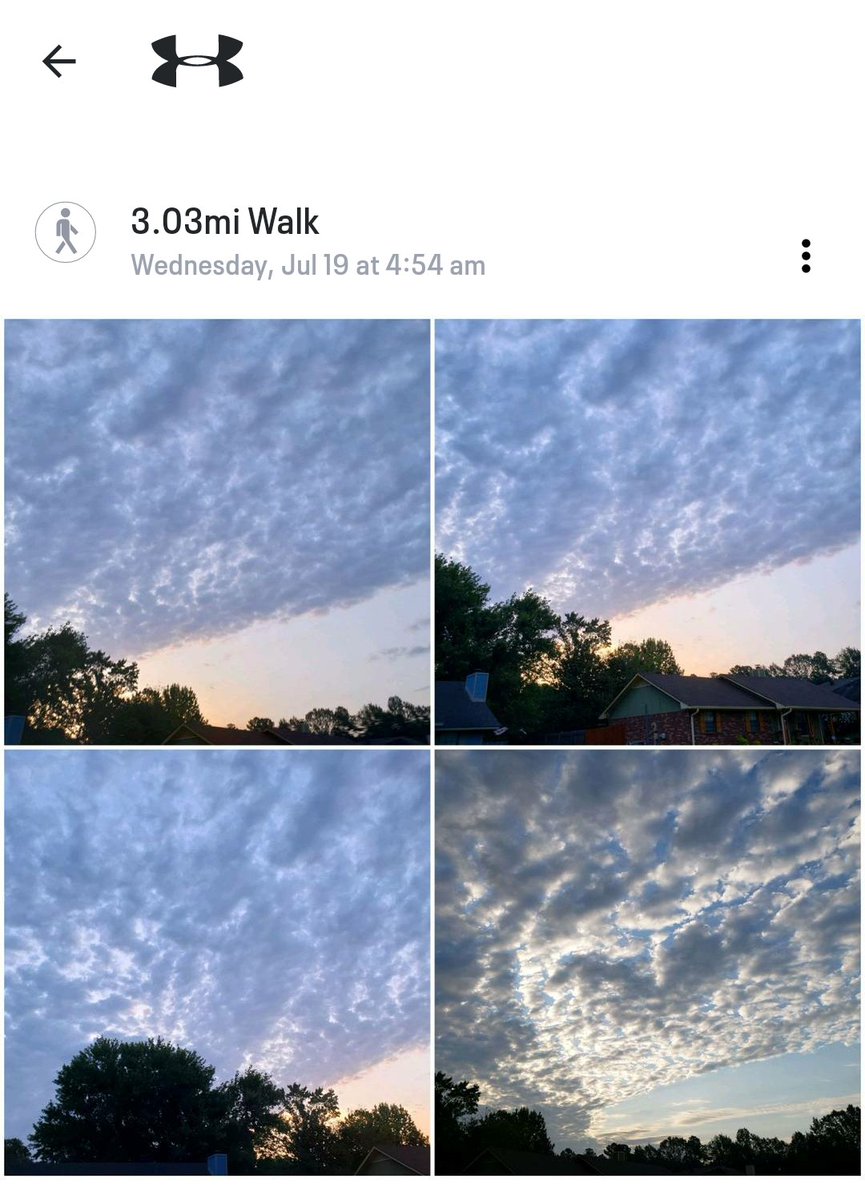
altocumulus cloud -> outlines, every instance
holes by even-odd
[[[401,1051],[428,1045],[429,912],[428,763],[426,755],[393,752],[311,753],[298,756],[252,752],[176,755],[130,751],[6,756],[6,1110],[8,1135],[25,1137],[52,1092],[58,1068],[99,1034],[129,1039],[160,1035],[197,1049],[224,1079],[248,1063],[270,1071],[279,1082],[333,1083]]]
[[[6,587],[37,626],[70,618],[86,631],[93,644],[115,653],[138,654],[187,639],[225,634],[260,618],[293,616],[361,601],[382,588],[422,580],[428,569],[428,326],[426,322],[131,321],[6,323]]]
[[[705,591],[748,572],[768,570],[842,548],[856,541],[859,530],[859,327],[857,321],[557,322],[437,322],[437,549],[472,565],[500,597],[532,584],[561,608],[572,607],[589,615],[619,616],[664,599]]]
[[[714,1069],[858,1038],[858,760],[855,753],[643,752],[636,754],[585,751],[577,755],[546,751],[485,755],[457,752],[439,758],[436,785],[436,992],[437,1069],[481,1083],[484,1103],[540,1105],[559,1144],[578,1144],[603,1108],[658,1086]]]

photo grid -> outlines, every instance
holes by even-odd
[[[770,1176],[859,1174],[860,325],[857,321],[46,320],[5,322],[5,753],[6,1173],[23,1175]]]

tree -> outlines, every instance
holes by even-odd
[[[813,1120],[806,1136],[808,1152],[814,1165],[821,1173],[834,1174],[859,1174],[861,1114],[858,1106],[849,1105],[844,1109],[838,1109]]]
[[[611,623],[596,618],[590,619],[569,611],[562,620],[559,647],[550,667],[550,679],[562,693],[565,707],[562,728],[580,729],[595,725],[604,705],[606,694],[606,669],[602,652],[611,644]]]
[[[22,638],[16,638],[26,620],[7,595],[5,602],[6,668],[7,711],[26,716],[30,726],[43,731],[56,730],[75,741],[97,742],[110,740],[113,720],[121,704],[136,692],[138,665],[123,659],[112,660],[105,652],[91,649],[84,634],[68,624]]]
[[[524,1106],[514,1110],[497,1110],[471,1122],[467,1128],[469,1148],[471,1157],[488,1148],[501,1148],[550,1155],[554,1154],[554,1144],[549,1140],[543,1115],[538,1111]]]
[[[362,1109],[351,1111],[340,1123],[337,1129],[337,1150],[349,1172],[353,1172],[370,1150],[377,1144],[394,1144],[406,1146],[428,1146],[428,1140],[417,1127],[408,1111],[400,1105],[381,1103],[368,1110]]]
[[[162,688],[161,692],[153,693],[158,697],[161,707],[171,722],[173,728],[185,723],[205,723],[196,694],[192,688],[188,686],[172,683]]]
[[[435,1072],[435,1112],[437,1133],[441,1123],[459,1122],[476,1113],[478,1108],[480,1092],[479,1085],[463,1081],[457,1082],[442,1072]]]
[[[205,723],[195,693],[190,687],[177,684],[170,684],[160,690],[148,687],[142,689],[121,703],[114,712],[109,725],[106,740],[123,744],[162,744],[182,723]]]
[[[352,728],[360,731],[366,739],[388,739],[405,738],[420,742],[428,742],[430,733],[430,710],[428,706],[413,705],[397,696],[389,697],[386,710],[375,704],[366,704],[353,719]],[[306,714],[308,722],[310,714]]]
[[[488,604],[490,589],[470,567],[437,553],[435,560],[435,627],[436,631],[435,674],[437,679],[454,680],[464,678],[475,669],[489,669],[488,663],[491,639],[495,637],[495,620],[490,615]]]
[[[705,1151],[699,1138],[693,1135],[686,1139],[679,1136],[673,1136],[661,1140],[657,1148],[659,1160],[685,1170],[690,1170],[701,1166],[705,1161]]]
[[[26,616],[19,611],[9,595],[5,593],[4,602],[5,647],[5,710],[7,715],[25,716],[31,702],[27,680],[28,672],[28,658],[26,642],[18,639],[18,634],[26,622]]]
[[[32,1158],[29,1150],[25,1143],[19,1138],[10,1138],[5,1140],[4,1147],[4,1161],[7,1168],[11,1166],[20,1166],[31,1162]]]
[[[607,678],[606,685],[607,703],[615,697],[638,672],[649,672],[665,675],[680,675],[682,671],[669,644],[662,639],[648,638],[640,642],[627,642],[623,643],[610,652],[605,659]]]
[[[55,1080],[56,1094],[36,1123],[30,1141],[40,1160],[48,1162],[86,1162],[201,1161],[214,1151],[214,1117],[220,1118],[211,1093],[214,1071],[197,1053],[175,1046],[159,1038],[136,1042],[124,1042],[104,1037],[98,1039],[61,1068]]]
[[[339,1106],[336,1094],[332,1089],[319,1088],[312,1090],[295,1082],[285,1089],[284,1119],[286,1130],[284,1137],[285,1153],[297,1169],[309,1174],[321,1174],[334,1171],[338,1165],[336,1134],[331,1124],[339,1115]]]
[[[826,654],[821,651],[817,651],[813,654],[793,654],[784,659],[783,670],[784,676],[803,679],[816,684],[820,684],[831,680],[834,676],[832,663]]]
[[[249,1067],[244,1072],[239,1073],[216,1089],[219,1131],[214,1144],[227,1154],[232,1173],[248,1173],[252,1171],[258,1157],[276,1156],[284,1151],[284,1125],[285,1091],[275,1084],[268,1074]]]
[[[707,1162],[713,1166],[728,1167],[734,1167],[738,1162],[735,1144],[729,1136],[722,1134],[718,1134],[713,1136],[706,1145],[705,1150]]]
[[[354,733],[354,724],[351,716],[345,706],[338,706],[334,709],[324,708],[314,708],[305,715],[304,722],[308,731],[315,734],[350,736]]]
[[[522,706],[525,690],[539,679],[544,663],[555,653],[560,621],[546,600],[530,589],[521,596],[515,594],[505,601],[489,604],[489,588],[471,568],[438,554],[436,558],[436,679],[459,681],[476,670],[490,674],[489,705],[503,723],[516,730],[523,728],[534,709]]]
[[[463,1080],[458,1082],[442,1072],[436,1072],[435,1079],[435,1160],[437,1173],[457,1173],[467,1164],[465,1154],[468,1135],[467,1121],[477,1113],[480,1093],[479,1085]]]
[[[837,679],[847,679],[860,677],[861,672],[861,655],[858,649],[851,647],[845,647],[832,659],[834,676]]]
[[[271,718],[265,717],[257,716],[250,719],[247,723],[246,730],[255,731],[266,731],[275,729],[274,722]]]
[[[307,733],[311,732],[304,718],[293,717],[289,718],[281,718],[278,723],[277,729],[286,731]]]

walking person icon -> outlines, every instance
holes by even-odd
[[[56,201],[43,210],[37,220],[34,232],[38,247],[47,258],[57,264],[71,264],[80,262],[88,255],[96,240],[96,225],[90,212],[81,203],[70,201]]]
[[[67,244],[73,255],[77,255],[77,251],[72,243],[70,236],[70,232],[77,235],[78,231],[71,223],[69,219],[70,215],[70,209],[64,206],[61,210],[61,215],[56,224],[56,234],[62,239],[56,251],[57,255],[61,253]]]

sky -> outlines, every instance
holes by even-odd
[[[436,323],[436,549],[474,568],[498,600],[533,586],[557,608],[612,620],[614,644],[654,636],[669,640],[684,672],[726,671],[734,664],[781,662],[791,653],[835,652],[859,641],[859,323],[852,321],[457,321]]]
[[[436,772],[436,1070],[480,1084],[483,1106],[540,1108],[557,1150],[696,1134],[703,1139],[741,1127],[785,1139],[823,1113],[859,1100],[859,929],[858,754],[852,751],[725,751],[440,752]]]
[[[53,1093],[56,1071],[99,1035],[134,1040],[160,1036],[201,1053],[222,1081],[249,1064],[270,1073],[279,1084],[337,1087],[344,1111],[381,1102],[403,1104],[425,1131],[429,1126],[429,765],[427,753],[407,751],[299,751],[292,756],[263,750],[193,752],[80,750],[6,752],[6,1136],[26,1137]]]
[[[139,661],[142,684],[184,683],[198,690],[203,713],[212,722],[245,724],[251,715],[300,716],[316,704],[356,708],[398,694],[415,703],[428,701],[429,443],[429,326],[423,321],[15,321],[6,323],[6,587],[34,631],[68,620],[86,633],[92,647]]]

